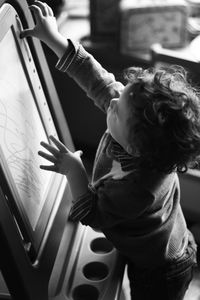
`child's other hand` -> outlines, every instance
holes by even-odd
[[[22,38],[30,36],[35,37],[43,41],[47,44],[58,34],[59,34],[58,31],[56,19],[54,16],[52,9],[45,3],[39,1],[35,1],[33,5],[30,6],[30,10],[33,11],[36,20],[36,24],[34,28],[30,29],[27,29],[21,32],[20,37]]]
[[[40,151],[38,153],[40,156],[48,160],[48,161],[53,163],[53,165],[41,165],[40,168],[46,170],[52,171],[63,174],[63,175],[67,175],[71,172],[77,172],[82,166],[82,162],[80,156],[82,155],[82,151],[71,152],[66,146],[54,137],[50,136],[51,141],[55,144],[51,145],[44,142],[41,142],[41,146],[42,146],[52,154],[47,154],[46,152]]]

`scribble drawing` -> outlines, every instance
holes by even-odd
[[[37,153],[39,149],[41,140],[48,140],[37,108],[37,107],[28,83],[15,43],[12,32],[9,31],[0,44],[0,70],[1,68],[0,80],[0,144],[6,163],[8,169],[10,173],[19,196],[19,200],[23,206],[31,225],[35,227],[45,201],[46,194],[52,175],[39,169],[41,163],[41,159]]]
[[[12,112],[13,109],[17,108],[16,104],[13,105],[12,110],[8,107],[6,107],[6,99],[0,99],[0,111],[1,121],[0,130],[2,131],[1,136],[3,136],[1,143],[3,149],[6,154],[6,159],[8,166],[12,173],[16,184],[21,193],[24,193],[29,200],[33,199],[38,205],[40,200],[40,189],[42,188],[40,180],[39,181],[38,164],[37,166],[38,161],[34,152],[31,148],[32,144],[30,140],[36,139],[36,132],[34,132],[34,125],[29,121],[25,119],[20,124],[19,122],[21,118],[17,118],[19,111],[15,110]],[[15,114],[15,119],[12,117],[14,111]],[[2,81],[0,81],[1,86],[3,86]],[[21,115],[26,117],[26,114],[21,114]],[[19,105],[22,103],[20,99]],[[26,109],[25,105],[23,108]]]

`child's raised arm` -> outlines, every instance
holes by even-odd
[[[35,17],[36,23],[35,27],[31,29],[27,29],[21,32],[20,36],[22,37],[20,38],[29,37],[27,36],[35,37],[39,39],[45,43],[48,47],[52,49],[59,58],[61,58],[65,52],[66,52],[69,45],[68,40],[61,35],[58,30],[56,19],[54,16],[52,9],[45,3],[39,1],[35,1],[33,5],[30,6],[30,9],[33,13]]]
[[[69,40],[59,33],[55,17],[54,18],[52,9],[45,3],[36,0],[30,7],[35,17],[36,25],[31,29],[26,29],[21,32],[20,37],[24,38],[29,36],[38,38],[42,41],[55,52],[59,59],[57,66],[58,69],[66,73],[75,80],[78,85],[84,90],[89,98],[93,100],[96,105],[105,112],[107,112],[111,98],[118,98],[124,87],[120,82],[116,81],[114,74],[110,73],[101,66],[92,55],[87,52],[79,43]]]

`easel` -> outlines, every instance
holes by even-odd
[[[117,252],[101,233],[79,224],[70,223],[67,219],[70,207],[71,197],[70,190],[66,178],[59,176],[55,178],[56,182],[55,202],[48,220],[41,242],[37,247],[36,253],[32,254],[30,246],[26,239],[28,235],[23,229],[23,225],[18,214],[16,216],[12,203],[13,196],[5,175],[2,165],[0,171],[0,176],[1,180],[0,187],[0,261],[1,272],[10,293],[0,295],[0,299],[27,300],[76,300],[80,299],[103,300],[117,300],[120,294],[120,290],[123,273],[124,264],[119,258]],[[70,134],[49,70],[40,42],[35,39],[28,39],[28,44],[34,61],[37,72],[41,82],[39,89],[43,89],[59,138],[72,150],[74,149],[73,143]],[[35,1],[17,0],[9,0],[11,1],[0,0],[0,7],[6,6],[5,12],[8,16],[16,13],[16,18],[19,18],[24,28],[29,27],[33,27],[34,23],[33,18],[27,6]]]

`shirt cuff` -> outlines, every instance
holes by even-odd
[[[88,191],[82,196],[80,197],[74,202],[72,207],[69,213],[69,220],[73,221],[75,222],[80,221],[84,218],[90,213],[92,209],[94,196],[94,192],[93,188],[89,185],[88,187]]]
[[[70,65],[73,59],[76,52],[76,50],[77,46],[69,39],[68,39],[70,50],[65,51],[64,55],[59,59],[55,67],[60,71],[65,72]]]

